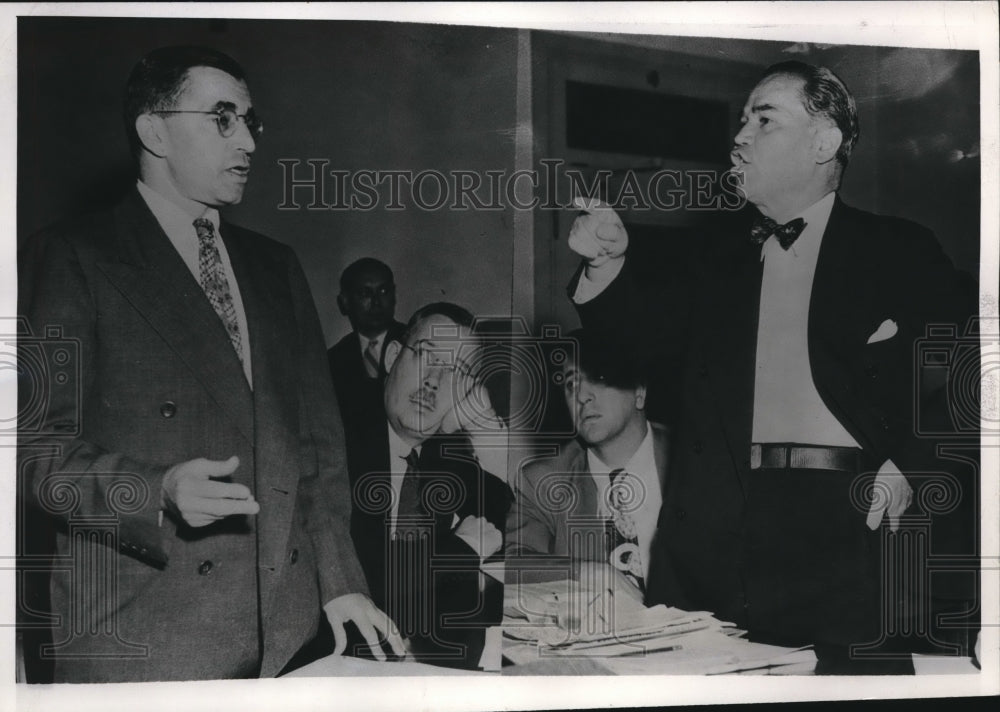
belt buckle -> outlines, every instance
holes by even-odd
[[[762,445],[754,443],[756,444],[751,444],[750,455],[750,469],[753,470],[760,469],[762,462]]]

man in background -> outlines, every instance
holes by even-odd
[[[60,621],[50,651],[56,682],[175,680],[275,676],[316,632],[323,609],[342,648],[344,623],[351,620],[373,642],[382,634],[401,651],[402,642],[366,595],[362,572],[348,539],[348,494],[342,430],[325,362],[319,320],[300,264],[289,247],[222,220],[218,209],[241,202],[261,127],[242,69],[233,59],[210,48],[179,46],[154,50],[136,65],[127,81],[124,117],[138,167],[138,183],[115,208],[57,226],[32,239],[20,256],[19,309],[35,334],[58,333],[76,359],[66,370],[69,381],[21,382],[20,394],[48,393],[43,422],[19,433],[19,483],[31,517],[43,516],[56,525],[56,559],[74,565],[51,574],[51,604]]]
[[[328,351],[329,365],[346,431],[383,418],[382,389],[385,374],[384,357],[387,344],[401,335],[404,325],[394,319],[396,300],[396,287],[391,269],[384,262],[366,256],[350,264],[340,276],[340,291],[337,301],[341,314],[348,317],[353,330]]]

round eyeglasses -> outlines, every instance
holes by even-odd
[[[415,354],[423,368],[438,370],[446,374],[453,375],[457,374],[467,378],[472,375],[472,370],[469,365],[462,360],[458,359],[452,349],[431,346],[426,339],[417,340],[415,347],[408,344],[402,346]]]
[[[230,108],[221,108],[210,111],[182,110],[158,110],[151,113],[162,114],[199,114],[211,116],[217,125],[218,131],[222,137],[230,137],[235,133],[239,120],[243,121],[251,135],[255,139],[259,138],[263,131],[263,124],[252,108],[242,115]]]

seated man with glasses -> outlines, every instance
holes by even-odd
[[[421,307],[408,322],[404,335],[386,345],[385,418],[378,425],[349,433],[347,455],[353,495],[351,534],[374,600],[392,616],[415,658],[422,662],[471,669],[479,668],[485,642],[485,629],[501,622],[502,584],[481,571],[481,563],[501,550],[504,521],[513,498],[506,481],[506,427],[496,414],[476,368],[481,344],[471,331],[473,316],[463,308],[446,302]]]

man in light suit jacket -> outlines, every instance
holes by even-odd
[[[932,324],[949,326],[961,336],[975,310],[975,286],[956,272],[928,230],[905,220],[874,215],[846,206],[835,193],[859,133],[856,106],[844,83],[827,69],[788,61],[767,70],[746,103],[732,151],[733,173],[758,216],[753,225],[741,215],[705,241],[703,261],[691,268],[691,279],[644,289],[624,253],[628,239],[619,217],[607,206],[595,205],[573,225],[569,244],[586,259],[570,290],[585,325],[618,340],[641,334],[666,363],[678,363],[680,399],[668,488],[660,521],[661,553],[678,579],[657,595],[667,602],[681,600],[748,628],[754,638],[790,644],[815,643],[821,673],[911,672],[906,642],[901,640],[896,596],[914,597],[918,592],[890,588],[883,558],[883,526],[895,531],[904,512],[929,519],[935,553],[960,557],[976,556],[978,490],[975,441],[950,461],[936,450],[941,440],[917,436],[916,421],[944,402],[918,382],[917,347]],[[933,580],[931,593],[907,604],[927,621],[931,605],[945,604],[974,630],[975,570],[948,581]],[[865,654],[880,646],[883,654],[901,648],[904,654],[882,661]],[[908,564],[926,572],[929,557]],[[943,486],[947,502],[929,502]]]
[[[55,661],[55,681],[94,682],[275,676],[316,631],[322,608],[342,643],[344,622],[351,620],[373,641],[380,627],[401,650],[401,642],[366,595],[361,569],[349,543],[346,470],[341,426],[326,365],[320,326],[304,274],[290,248],[221,220],[217,208],[240,202],[261,128],[240,66],[228,56],[204,47],[168,47],[152,52],[135,66],[126,88],[125,117],[140,172],[137,186],[113,209],[55,227],[32,240],[20,258],[20,308],[35,334],[56,333],[73,355],[63,375],[46,382],[21,382],[24,395],[45,391],[49,398],[42,423],[20,433],[19,450],[22,495],[31,505],[30,516],[44,515],[55,521],[58,569],[51,574],[52,609],[60,618],[44,656]]]
[[[385,373],[384,356],[387,344],[401,337],[405,325],[395,320],[396,288],[392,271],[384,262],[366,256],[350,264],[340,276],[340,292],[337,299],[339,311],[349,319],[353,331],[328,350],[329,365],[345,429],[349,433],[354,427],[384,420],[383,387]]]
[[[480,341],[470,332],[474,319],[468,311],[451,303],[432,303],[416,311],[400,339],[389,342],[386,353],[385,416],[380,423],[348,431],[347,452],[352,491],[351,534],[374,601],[390,613],[417,661],[468,669],[478,668],[483,655],[487,628],[501,623],[502,583],[481,570],[483,563],[501,549],[504,522],[513,497],[506,480],[506,426],[493,410],[487,391],[475,373]]]
[[[618,343],[602,342],[581,329],[568,335],[576,340],[579,362],[567,361],[563,366],[563,391],[578,436],[561,447],[557,455],[529,462],[515,481],[515,502],[507,519],[505,548],[508,582],[551,579],[575,575],[580,560],[609,563],[642,594],[650,577],[650,554],[667,479],[669,432],[665,426],[647,420],[645,409],[647,377],[635,349],[622,349]],[[622,528],[634,531],[634,537],[621,537]]]

